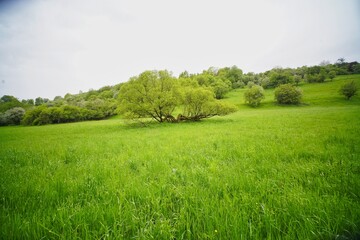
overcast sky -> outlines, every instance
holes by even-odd
[[[276,66],[293,67],[318,64],[323,60],[334,62],[342,56],[348,61],[360,61],[360,0],[354,0],[163,0],[0,0],[0,95],[12,95],[21,99],[35,98],[39,96],[52,99],[58,95],[63,96],[67,93],[76,93],[119,83],[146,70],[155,70],[168,69],[176,75],[185,70],[193,73],[197,73],[212,66],[221,67],[236,65],[246,72],[263,72]]]

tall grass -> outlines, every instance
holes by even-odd
[[[335,89],[349,79],[337,78],[333,82],[303,86],[305,106],[285,107],[273,104],[273,99],[267,97],[261,108],[253,109],[243,104],[243,89],[230,93],[226,101],[236,102],[241,110],[229,116],[195,123],[165,124],[151,124],[146,127],[124,124],[121,119],[35,127],[0,127],[0,238],[5,239],[266,239],[348,239],[359,237],[360,229],[360,97],[356,97],[349,102],[339,96]],[[358,82],[360,77],[353,76]]]

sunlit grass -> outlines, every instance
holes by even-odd
[[[342,76],[332,82],[300,86],[304,92],[304,105],[292,107],[279,106],[273,103],[273,90],[267,90],[267,95],[262,107],[254,109],[244,104],[243,89],[230,93],[225,100],[236,103],[240,110],[230,116],[213,118],[201,122],[172,124],[126,125],[119,117],[110,120],[34,127],[0,127],[0,239],[97,239],[101,238],[128,239],[342,239],[359,237],[360,225],[360,161],[360,96],[346,102],[336,91],[346,79]],[[359,82],[359,76],[351,76]]]

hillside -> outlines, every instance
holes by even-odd
[[[239,91],[250,86],[257,85],[267,89],[273,89],[285,84],[300,85],[329,82],[338,75],[343,77],[360,73],[360,62],[346,62],[340,58],[335,64],[328,63],[312,66],[304,66],[296,68],[274,68],[263,73],[245,73],[236,66],[220,68],[211,67],[199,73],[182,72],[178,77],[173,76],[171,72],[166,70],[145,71],[138,75],[131,78],[126,82],[111,86],[105,86],[97,90],[91,89],[87,92],[81,92],[77,94],[67,94],[63,97],[58,95],[52,100],[39,97],[35,99],[19,100],[13,96],[5,95],[0,98],[0,126],[13,125],[42,125],[94,120],[106,119],[118,114],[133,118],[152,118],[159,122],[186,120],[198,121],[202,118],[229,114],[237,109],[233,106],[215,101],[223,98],[234,89]],[[174,110],[182,106],[185,112],[178,112],[178,116],[174,116]],[[201,101],[203,108],[195,110],[192,106],[199,106]],[[268,96],[272,91],[267,91]]]
[[[339,90],[345,82],[349,82],[354,80],[356,83],[360,85],[360,74],[355,75],[349,75],[339,76],[331,82],[319,83],[313,83],[311,84],[303,83],[299,86],[303,91],[303,103],[310,107],[320,106],[325,107],[339,106],[358,105],[360,104],[359,100],[359,96],[355,96],[351,101],[346,101],[343,96],[339,95]],[[227,101],[235,104],[242,110],[249,109],[253,109],[250,107],[245,105],[242,96],[246,89],[235,89],[226,96],[225,101]],[[274,102],[274,89],[266,89],[265,98],[262,102],[259,109],[263,109],[274,108],[278,107],[282,108],[282,106],[277,106]],[[239,99],[242,100],[239,103]]]
[[[332,82],[305,84],[300,85],[304,93],[303,104],[298,106],[282,106],[274,103],[273,89],[265,89],[266,97],[259,108],[252,108],[244,104],[243,89],[232,90],[221,100],[235,104],[240,110],[225,117],[216,117],[198,122],[151,124],[145,126],[125,123],[123,119],[116,117],[106,120],[30,127],[14,126],[0,128],[0,164],[2,171],[0,182],[0,239],[40,238],[61,239],[96,239],[100,238],[121,239],[353,239],[360,237],[360,162],[360,95],[348,101],[337,92],[340,86],[346,82],[353,80],[360,84],[360,75],[337,76]]]

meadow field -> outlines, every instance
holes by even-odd
[[[0,128],[0,239],[360,239],[360,95],[348,101],[338,93],[339,86],[354,79],[360,87],[360,75],[350,75],[335,78],[332,82],[301,85],[304,95],[303,104],[299,106],[279,106],[274,103],[274,90],[266,90],[266,97],[260,108],[252,108],[244,104],[243,89],[233,90],[223,101],[235,103],[239,110],[229,116],[212,118],[198,122],[171,123],[142,125],[125,123],[119,116],[108,120],[31,127],[13,126]]]

